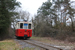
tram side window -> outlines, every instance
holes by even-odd
[[[29,23],[28,28],[31,29],[31,24],[30,25]]]
[[[20,23],[20,28],[23,28],[23,23]]]

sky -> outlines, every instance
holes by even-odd
[[[34,14],[38,14],[37,13],[38,8],[43,4],[41,3],[48,1],[46,0],[16,0],[18,1],[22,4],[21,5],[22,10],[27,11],[33,16]],[[71,1],[75,1],[75,0],[71,0]]]
[[[42,4],[44,2],[48,0],[16,0],[18,1],[22,4],[21,5],[22,10],[30,12],[31,15],[37,14],[38,7],[39,8]]]

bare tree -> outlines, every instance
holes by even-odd
[[[19,19],[27,20],[28,22],[30,15],[31,14],[27,11],[23,11],[21,10],[17,13],[20,13],[18,15]]]

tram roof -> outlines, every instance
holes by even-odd
[[[19,23],[28,23],[32,24],[32,22],[28,22],[22,21],[20,22],[16,22]]]

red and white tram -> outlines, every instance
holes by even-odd
[[[15,29],[15,33],[16,37],[24,37],[24,39],[30,38],[32,35],[32,22],[28,22],[22,21],[24,22],[17,22],[16,26],[15,27],[16,31]]]

